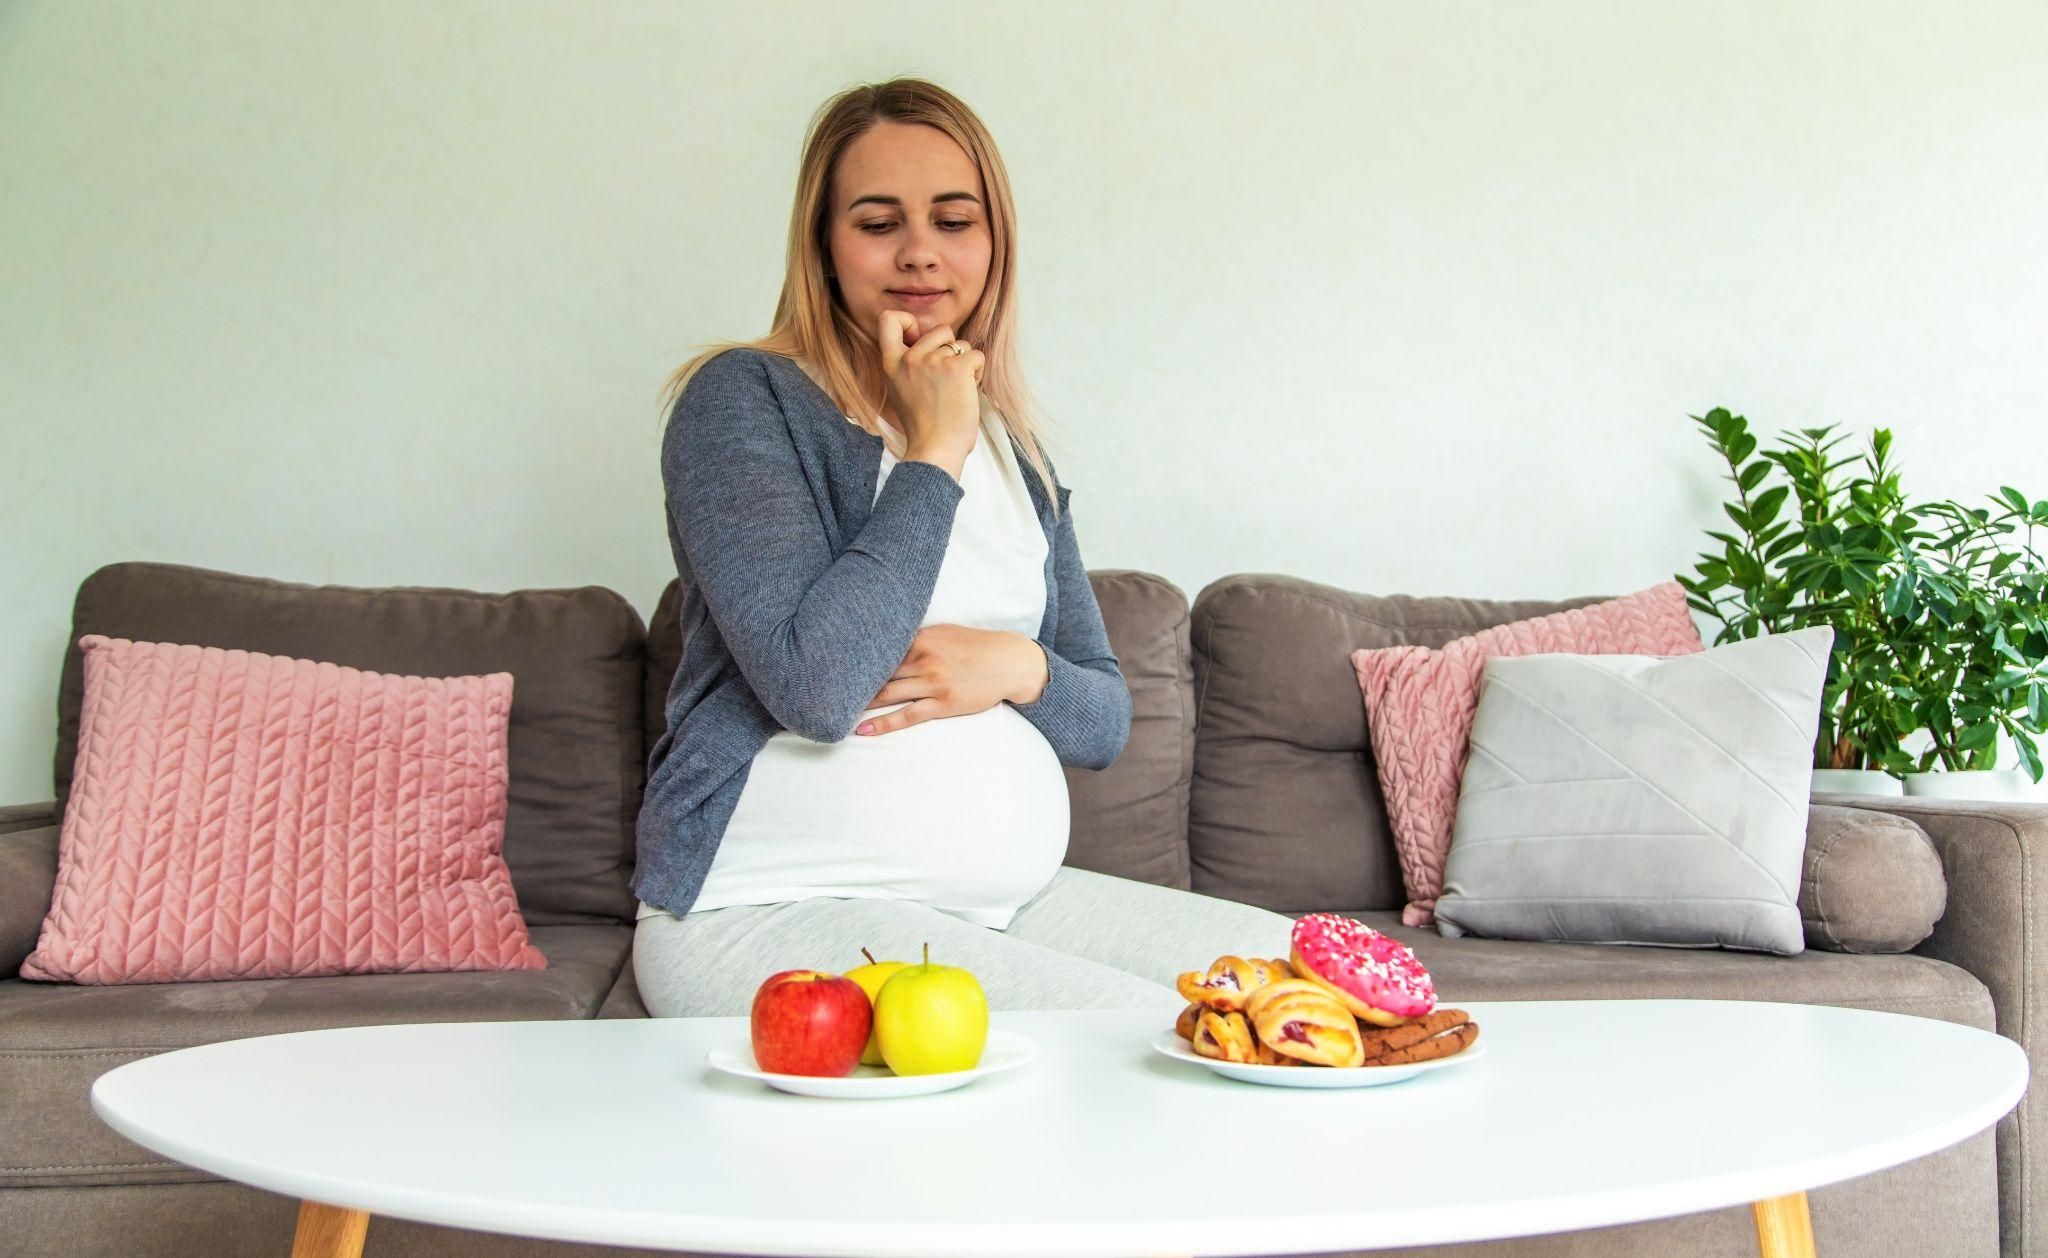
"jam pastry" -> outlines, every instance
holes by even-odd
[[[1191,971],[1182,973],[1177,980],[1177,989],[1185,999],[1220,1012],[1240,1012],[1249,993],[1269,983],[1294,978],[1293,970],[1285,960],[1247,959],[1230,954],[1217,958],[1206,973]]]
[[[1261,1044],[1282,1055],[1310,1064],[1349,1068],[1363,1064],[1367,1058],[1356,1017],[1323,986],[1308,979],[1288,979],[1263,986],[1249,998],[1247,1012]]]
[[[1192,1043],[1195,1051],[1201,1055],[1229,1062],[1251,1062],[1256,1054],[1256,1046],[1248,1023],[1241,1013],[1205,1009],[1199,1017]]]
[[[1226,1061],[1248,1064],[1271,1065],[1293,1065],[1292,1060],[1260,1042],[1243,1013],[1204,1009],[1200,1014],[1192,1041],[1195,1051],[1199,1054]]]

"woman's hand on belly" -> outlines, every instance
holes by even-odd
[[[867,707],[901,703],[906,706],[861,723],[854,732],[870,737],[929,720],[983,712],[1004,701],[1029,702],[1041,693],[1048,678],[1048,661],[1039,643],[1018,633],[941,623],[919,628],[903,662]]]

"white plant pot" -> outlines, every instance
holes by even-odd
[[[1861,795],[1898,796],[1906,793],[1899,779],[1881,770],[1814,769],[1811,787],[1812,792],[1828,792]]]
[[[1943,771],[1907,774],[1904,778],[1904,792],[1907,796],[1987,800],[2017,800],[2030,798],[2032,783],[2023,771],[2012,769],[2001,770]]]

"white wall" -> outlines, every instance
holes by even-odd
[[[1687,414],[1727,404],[1767,430],[1826,422],[1893,427],[1917,491],[1971,496],[2006,481],[2047,496],[2048,5],[2016,2],[1299,4],[1049,2],[989,7],[573,3],[0,3],[0,589],[0,801],[48,796],[57,677],[72,591],[99,564],[143,557],[321,583],[613,586],[647,610],[670,573],[656,467],[659,381],[696,342],[763,331],[773,307],[798,148],[810,111],[840,87],[909,72],[944,82],[978,109],[1000,142],[1021,204],[1024,345],[1090,565],[1158,571],[1189,593],[1232,571],[1285,571],[1361,590],[1511,596],[1627,592],[1689,568],[1723,488]]]

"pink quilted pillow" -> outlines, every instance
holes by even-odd
[[[1430,926],[1448,852],[1481,678],[1487,658],[1549,653],[1679,655],[1699,652],[1705,647],[1687,607],[1684,589],[1674,580],[1615,600],[1499,626],[1448,643],[1442,650],[1410,645],[1353,651],[1350,656],[1362,690],[1373,750],[1409,900],[1403,911],[1404,925]]]
[[[507,793],[507,735],[513,683],[510,673],[448,678],[396,676],[240,650],[128,641],[94,634],[81,637],[84,676],[76,775],[60,836],[55,898],[21,978],[96,984],[292,977],[380,972],[546,968],[546,958],[531,944],[501,852]]]

